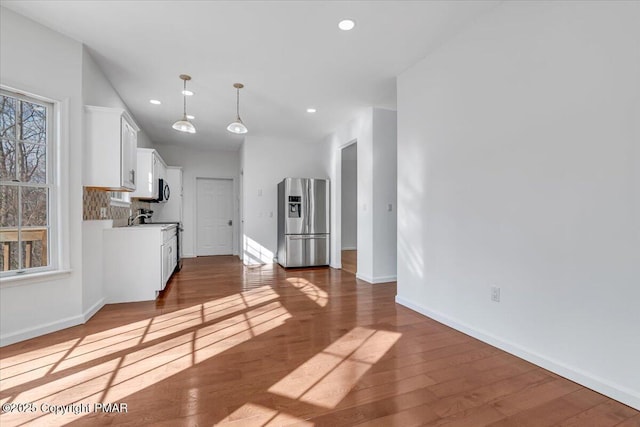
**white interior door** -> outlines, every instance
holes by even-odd
[[[197,192],[196,224],[197,232],[196,256],[219,255],[228,255],[233,253],[233,188],[231,179],[219,179],[197,178],[196,182]]]

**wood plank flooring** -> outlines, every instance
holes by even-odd
[[[14,411],[0,415],[1,426],[44,425],[264,426],[268,425],[331,426],[400,426],[427,425],[468,426],[640,426],[640,412],[440,324],[394,303],[395,284],[369,285],[344,272],[327,268],[286,270],[276,266],[245,267],[233,256],[188,259],[158,301],[104,306],[88,323],[0,349],[0,401]],[[117,403],[121,412],[96,411],[95,403]]]
[[[341,250],[341,256],[342,270],[355,274],[357,273],[357,250]]]

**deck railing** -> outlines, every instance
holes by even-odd
[[[23,228],[20,232],[20,237],[17,229],[5,229],[0,230],[0,244],[2,247],[2,271],[6,271],[10,270],[12,258],[11,243],[20,241],[25,243],[24,257],[23,264],[23,268],[28,268],[48,265],[48,237],[47,228]],[[34,247],[36,242],[41,242],[40,247],[40,251],[34,253]]]

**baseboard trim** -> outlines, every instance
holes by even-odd
[[[436,311],[416,304],[400,296],[396,296],[395,301],[399,304],[439,322],[516,356],[571,380],[586,387],[619,401],[636,409],[640,410],[640,394],[636,391],[601,378],[579,369],[575,368],[509,341],[500,338],[485,331],[479,330]]]
[[[101,299],[96,302],[96,303],[83,313],[84,324],[99,311],[105,304],[105,298],[101,298]]]
[[[82,324],[84,323],[83,315],[77,315],[29,328],[26,328],[15,332],[0,336],[0,347],[2,347],[19,342],[64,329]]]
[[[397,276],[393,275],[394,276],[380,276],[373,278],[373,282],[371,283],[378,284],[383,283],[394,282],[397,280]]]
[[[356,279],[358,279],[369,283],[373,283],[373,279],[367,276],[361,275],[363,274],[356,273]]]
[[[11,333],[0,336],[0,347],[2,347],[57,331],[85,323],[99,311],[105,304],[105,299],[102,298],[80,315],[69,317],[29,328],[27,328]]]
[[[397,280],[397,276],[384,276],[372,277],[361,275],[363,274],[356,273],[356,277],[357,279],[365,281],[372,284],[379,284],[384,283],[393,282]]]

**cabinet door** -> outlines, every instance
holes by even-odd
[[[170,260],[171,246],[169,241],[162,246],[162,282],[160,285],[160,290],[163,290],[165,287],[170,275],[170,265],[171,261]]]
[[[171,258],[170,263],[170,274],[168,275],[171,275],[175,269],[177,265],[177,236],[175,236],[171,239],[170,244],[171,248],[170,253]]]
[[[121,138],[121,179],[122,187],[132,190],[136,190],[136,183],[137,179],[136,174],[136,167],[137,159],[136,155],[137,143],[137,133],[124,117],[121,120],[121,129],[122,133]]]
[[[158,198],[160,193],[159,192],[159,179],[160,172],[159,174],[160,162],[158,156],[154,151],[152,157],[152,174],[151,179],[152,181],[150,185],[152,189],[151,193],[153,198]]]

